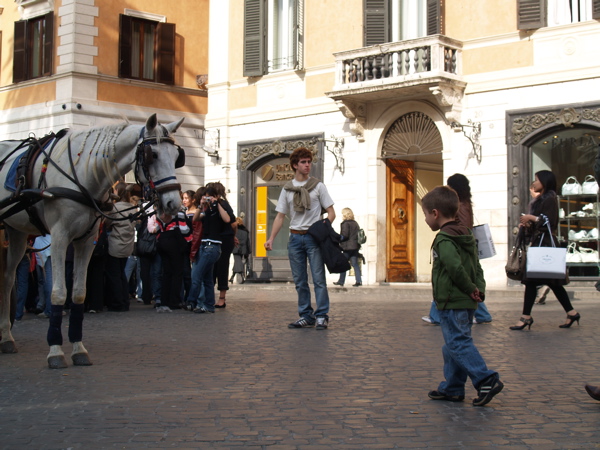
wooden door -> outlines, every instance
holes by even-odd
[[[415,237],[414,196],[414,163],[410,161],[387,159],[387,231],[387,282],[415,282],[415,256],[414,241]]]

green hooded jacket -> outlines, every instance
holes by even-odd
[[[479,262],[476,241],[471,230],[453,221],[443,225],[433,242],[432,249],[433,266],[432,272],[433,297],[438,310],[457,309],[477,309],[477,302],[469,296],[478,288],[482,299],[484,298],[485,282],[482,269]]]

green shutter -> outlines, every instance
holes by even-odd
[[[547,26],[547,21],[546,0],[517,0],[517,28],[520,30],[528,30],[541,28]]]
[[[52,74],[53,64],[54,44],[53,46],[54,36],[54,12],[49,12],[44,18],[44,38],[43,59],[42,76],[49,76]]]
[[[364,47],[385,43],[391,41],[389,21],[389,0],[364,0]]]
[[[443,21],[442,0],[427,0],[427,35],[444,34]]]
[[[304,0],[296,0],[294,22],[294,40],[295,38],[294,47],[294,70],[300,70],[304,69],[304,61],[303,57],[304,49]]]
[[[593,0],[592,5],[592,17],[597,20],[600,19],[600,0]]]
[[[176,39],[175,24],[169,23],[158,23],[156,28],[157,36],[157,48],[156,53],[157,57],[156,74],[156,82],[172,85],[175,83],[175,78],[174,74],[175,70],[175,47]]]
[[[130,78],[132,73],[132,51],[131,47],[132,43],[132,17],[120,14],[119,41],[119,51],[118,76],[121,78]]]
[[[243,61],[243,75],[249,77],[263,76],[266,72],[266,34],[265,30],[266,24],[266,20],[265,16],[266,10],[266,5],[264,0],[245,0],[244,5],[244,38]]]
[[[21,82],[27,79],[27,47],[26,45],[27,41],[26,37],[27,25],[27,21],[18,21],[14,23],[14,41],[13,64],[13,83]]]

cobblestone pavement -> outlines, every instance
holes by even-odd
[[[429,309],[429,290],[394,287],[331,289],[331,320],[329,330],[287,329],[287,324],[296,319],[296,292],[287,285],[235,285],[228,295],[228,307],[213,314],[198,315],[183,311],[158,314],[150,307],[132,303],[131,312],[85,315],[84,342],[95,365],[51,371],[45,366],[47,321],[29,314],[13,328],[20,353],[0,356],[0,449],[119,448],[344,448],[474,448],[497,447],[553,449],[557,448],[600,448],[600,403],[590,399],[583,389],[584,382],[600,383],[600,294],[593,291],[573,303],[582,316],[581,325],[559,330],[565,314],[552,294],[545,305],[534,306],[532,331],[515,332],[507,329],[519,318],[522,301],[522,289],[488,292],[488,306],[495,319],[491,324],[473,326],[475,341],[491,369],[499,370],[506,389],[485,407],[472,407],[470,400],[476,394],[471,385],[464,404],[429,400],[427,394],[442,378],[441,330],[420,320]]]

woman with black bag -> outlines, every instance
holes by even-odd
[[[524,227],[526,241],[533,246],[552,247],[558,224],[558,204],[556,192],[557,183],[554,173],[545,169],[535,173],[535,180],[532,185],[533,189],[540,194],[530,205],[530,210],[528,214],[522,214],[520,221],[520,227]],[[548,285],[555,295],[567,314],[566,322],[558,327],[563,328],[568,328],[576,321],[579,325],[580,315],[572,306],[564,285],[568,284],[568,274],[562,279],[531,279],[525,273],[521,281],[525,286],[523,313],[517,324],[509,328],[513,330],[522,330],[526,327],[530,328],[534,321],[530,314],[536,298],[538,285]],[[552,234],[547,232],[548,223]]]

